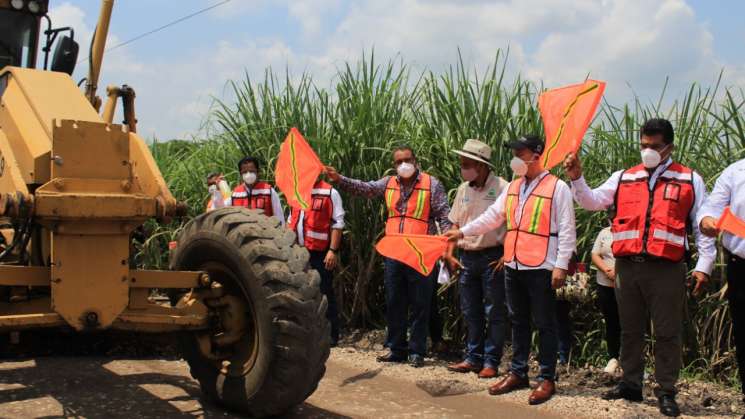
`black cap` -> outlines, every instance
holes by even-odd
[[[505,143],[505,147],[518,150],[526,148],[540,155],[544,150],[545,144],[542,138],[538,136],[534,135],[525,135],[513,140]]]

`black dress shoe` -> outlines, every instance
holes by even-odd
[[[395,354],[391,352],[388,353],[384,355],[380,356],[376,358],[378,362],[399,363],[403,363],[407,361],[407,360],[406,356],[400,355]]]
[[[611,400],[624,399],[629,401],[638,402],[643,401],[643,395],[641,390],[637,390],[631,389],[627,386],[621,383],[613,389],[603,394],[602,397],[605,400]]]
[[[676,417],[680,416],[680,410],[675,400],[674,396],[670,395],[663,395],[658,398],[659,411],[664,415],[671,417]]]

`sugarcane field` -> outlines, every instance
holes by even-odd
[[[741,418],[745,413],[745,28],[745,2],[691,0],[470,0],[179,0],[0,0],[0,418],[661,418]]]

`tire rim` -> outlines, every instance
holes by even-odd
[[[228,303],[218,307],[211,307],[209,303],[205,302],[213,316],[212,328],[199,338],[204,339],[210,339],[209,353],[202,353],[208,358],[214,361],[214,365],[222,374],[238,377],[246,375],[254,366],[259,354],[259,331],[256,325],[256,314],[255,309],[248,294],[240,285],[233,272],[222,263],[211,261],[201,265],[199,269],[208,273],[212,282],[221,285],[225,291],[225,295],[219,299],[221,303]],[[230,343],[220,342],[226,338]],[[241,335],[234,342],[236,335]]]

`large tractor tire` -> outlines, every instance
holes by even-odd
[[[295,234],[279,225],[277,219],[266,217],[259,212],[240,208],[225,208],[209,212],[196,218],[188,224],[180,235],[171,265],[176,270],[206,271],[213,282],[223,289],[225,297],[204,300],[214,314],[213,329],[186,336],[182,344],[182,352],[190,367],[192,376],[198,380],[206,399],[234,410],[256,417],[281,415],[302,402],[313,393],[324,374],[330,346],[329,324],[325,316],[327,300],[320,292],[320,277],[316,271],[308,270],[308,251],[295,244]]]

